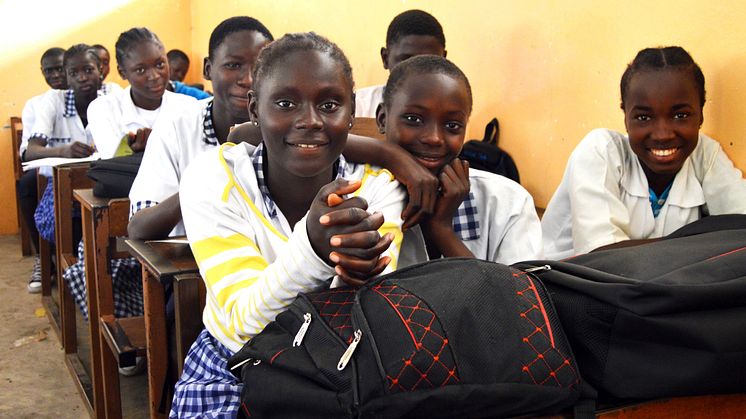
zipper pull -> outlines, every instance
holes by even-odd
[[[312,319],[311,313],[305,313],[303,317],[304,317],[304,323],[302,324],[293,341],[293,347],[297,347],[300,346],[303,339],[307,331]]]
[[[354,339],[348,347],[340,359],[339,364],[338,362],[337,369],[340,371],[344,370],[351,358],[356,348],[362,337],[362,333],[360,329],[359,329],[354,332]]]
[[[542,265],[544,266],[535,267],[523,270],[525,271],[523,272],[530,273],[542,271],[548,271],[552,269],[550,265]]]

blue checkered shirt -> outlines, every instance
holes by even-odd
[[[475,198],[473,193],[470,191],[467,197],[458,208],[453,219],[453,231],[460,237],[462,241],[473,240],[479,239],[479,222],[477,219],[477,207],[475,204]]]

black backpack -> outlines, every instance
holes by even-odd
[[[548,266],[535,272],[548,289],[576,357],[583,379],[596,389],[605,401],[622,398],[650,398],[742,392],[746,392],[746,228],[727,229],[721,221],[734,222],[733,227],[743,227],[746,216],[708,217],[673,234],[672,238],[634,247],[600,251],[578,256],[562,262],[539,261],[516,264],[523,269]],[[714,227],[720,231],[701,232]]]
[[[131,187],[138,172],[143,156],[144,152],[139,152],[131,155],[102,160],[93,161],[87,173],[88,177],[96,181],[93,188],[93,194],[98,197],[109,198],[124,198],[128,197]]]
[[[443,259],[405,268],[380,278],[358,289],[345,287],[301,295],[282,313],[229,360],[229,369],[244,382],[240,412],[244,417],[381,418],[412,417],[501,417],[554,412],[575,404],[581,393],[581,384],[572,353],[541,283],[529,274],[498,264],[471,259]]]
[[[483,140],[471,140],[465,143],[460,154],[460,158],[469,162],[471,168],[487,171],[501,175],[514,181],[520,183],[519,173],[514,161],[510,155],[498,147],[499,139],[499,121],[494,117],[486,126]]]

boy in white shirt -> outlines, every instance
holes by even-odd
[[[419,55],[437,55],[445,58],[447,54],[445,47],[445,38],[442,27],[438,21],[430,14],[421,10],[408,10],[396,16],[391,22],[388,28],[386,38],[386,46],[381,48],[380,53],[384,69],[391,71],[397,64],[411,57]],[[382,102],[382,96],[384,85],[377,85],[356,90],[355,111],[355,117],[376,117],[376,110]]]

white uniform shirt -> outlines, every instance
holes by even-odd
[[[130,218],[139,210],[156,205],[179,191],[179,184],[185,169],[195,157],[205,151],[217,147],[218,143],[212,124],[212,98],[201,101],[190,101],[190,104],[182,109],[177,117],[158,123],[150,134],[142,162],[129,194],[130,204]],[[186,234],[181,220],[171,232],[170,236],[178,236]]]
[[[355,117],[376,117],[376,111],[378,106],[383,100],[382,94],[385,86],[383,85],[378,85],[376,86],[372,86],[360,89],[356,91],[355,104],[356,105],[355,112]]]
[[[454,230],[468,249],[479,259],[506,264],[512,264],[520,261],[542,259],[542,245],[541,228],[532,197],[521,185],[505,177],[475,169],[469,169],[470,194],[459,207],[453,221]],[[404,267],[429,260],[420,227],[417,226],[405,232],[400,258],[399,266]]]
[[[19,151],[19,155],[22,156],[28,145],[28,141],[31,136],[31,131],[33,127],[35,120],[36,107],[38,107],[38,103],[43,100],[43,98],[46,93],[44,93],[33,97],[26,102],[22,111],[22,124],[24,128],[22,135],[22,140]]]
[[[88,112],[89,129],[98,153],[103,160],[113,157],[124,135],[135,132],[141,128],[152,128],[156,125],[142,114],[132,100],[131,95],[131,86],[117,92],[96,99],[89,105]],[[173,119],[177,117],[182,111],[196,102],[193,98],[166,91],[163,96],[161,105],[158,109],[157,120]]]
[[[304,216],[292,230],[279,209],[263,189],[261,162],[256,160],[255,148],[246,143],[236,145],[228,144],[202,155],[193,162],[184,175],[180,191],[181,208],[190,244],[206,285],[207,295],[202,321],[211,335],[233,352],[237,352],[246,341],[257,334],[295,299],[299,292],[310,292],[330,285],[335,270],[316,255],[308,238]],[[395,269],[401,241],[401,214],[406,193],[388,171],[365,165],[349,164],[340,159],[338,173],[346,179],[363,181],[357,193],[368,201],[370,212],[380,211],[386,220],[379,233],[394,232],[395,239],[384,255],[392,258],[386,272]]]
[[[105,82],[102,84],[101,91],[102,89],[104,95],[106,95],[120,92],[124,89],[118,84],[113,82]]]
[[[675,177],[668,196],[658,216],[654,218],[649,199],[649,186],[639,160],[632,150],[626,135],[606,129],[595,129],[583,139],[570,156],[562,182],[552,198],[542,220],[545,254],[547,258],[559,259],[590,251],[602,246],[630,239],[645,239],[662,237],[708,214],[746,213],[746,182],[716,141],[700,133],[698,144]]]
[[[40,100],[34,104],[34,124],[30,129],[29,139],[33,137],[41,138],[47,141],[47,148],[59,147],[76,141],[92,145],[92,138],[89,131],[84,127],[75,107],[75,99],[73,90],[51,90],[44,94]],[[46,176],[51,176],[51,168],[44,167],[40,169],[40,173]],[[22,147],[23,151],[27,148],[28,140]],[[100,90],[98,95],[105,94]]]

